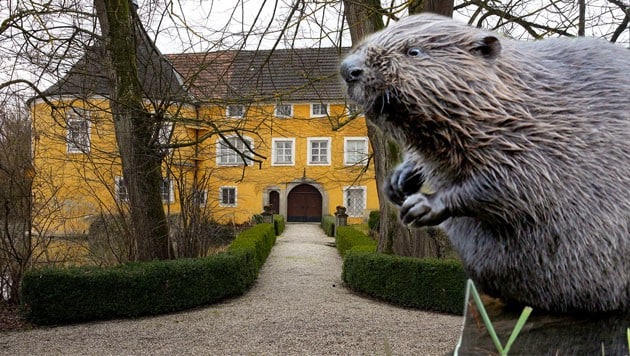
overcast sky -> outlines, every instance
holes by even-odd
[[[207,50],[245,47],[251,49],[259,47],[263,48],[296,46],[301,47],[319,46],[330,47],[339,43],[340,30],[343,24],[341,14],[341,1],[337,2],[334,6],[325,1],[307,1],[304,8],[297,9],[290,18],[292,0],[267,1],[251,0],[217,1],[181,0],[166,9],[151,0],[141,0],[139,11],[143,20],[156,35],[156,44],[165,53],[188,51],[207,51]],[[349,47],[349,37],[343,39]],[[285,34],[280,33],[285,28]]]
[[[316,47],[351,46],[348,32],[343,21],[341,1],[317,0],[300,1],[301,8],[291,9],[295,0],[138,0],[141,19],[163,53],[200,52],[224,49],[257,48]],[[2,81],[21,77],[38,83],[42,90],[67,70],[70,63],[62,63],[58,74],[39,77],[39,71],[33,68],[22,55],[14,55],[22,46],[7,39],[0,44],[0,77]],[[565,0],[557,1],[553,7],[550,0],[504,0],[501,4],[513,4],[513,9],[530,14],[527,19],[553,27],[559,23],[559,18],[573,19],[577,18],[575,1]],[[620,23],[623,15],[619,9],[609,5],[608,0],[587,0],[587,36],[605,37],[609,38],[616,24]],[[519,26],[509,24],[500,31],[512,31],[511,35],[518,38],[522,37],[524,32]],[[17,5],[11,0],[0,0],[0,20],[6,18],[6,8],[2,4]],[[626,30],[617,43],[630,48],[630,31]],[[465,22],[475,8],[465,8],[469,13],[457,13],[453,16]],[[71,25],[78,21],[70,17],[64,19],[54,18],[51,23],[65,21]],[[408,0],[381,0],[385,3],[404,4]],[[44,48],[57,46],[57,42],[39,43]],[[83,0],[87,11],[91,11],[92,0]],[[82,23],[87,30],[93,30],[93,24]],[[539,11],[547,6],[556,12]],[[576,28],[571,28],[570,32],[576,34]],[[396,16],[406,16],[402,11]],[[455,0],[458,5],[463,0]],[[630,0],[617,0],[629,3]]]
[[[298,9],[289,17],[294,0],[234,0],[230,1],[192,0],[139,0],[141,17],[156,37],[157,46],[165,53],[188,51],[202,51],[232,48],[270,48],[274,46],[285,47],[296,46],[301,47],[345,45],[350,46],[349,31],[342,31],[345,25],[343,21],[341,1],[323,1],[309,0],[300,2],[305,6]],[[505,4],[511,3],[511,9],[521,14],[530,14],[527,20],[553,27],[562,22],[560,17],[577,18],[575,2],[566,0],[556,1],[553,7],[550,0],[506,0]],[[604,0],[587,0],[587,36],[606,37],[616,28],[610,24],[620,24],[621,11]],[[511,35],[517,37],[528,37],[523,29],[513,25]],[[468,19],[466,11],[473,11],[474,7],[469,7],[461,13],[455,13],[454,17],[463,21]],[[629,29],[617,42],[630,47]],[[385,3],[404,4],[407,0],[393,0]],[[282,36],[280,31],[286,27],[286,31]],[[510,31],[510,25],[503,30]],[[405,16],[403,11],[397,16]],[[618,19],[612,20],[615,15]],[[456,0],[456,4],[462,3]]]

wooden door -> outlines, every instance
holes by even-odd
[[[275,191],[270,191],[269,194],[269,205],[271,205],[272,211],[275,215],[280,213],[280,201],[279,192]]]
[[[295,187],[289,194],[287,200],[287,221],[292,222],[317,222],[321,221],[322,215],[322,197],[319,191],[311,185],[306,184],[302,184]]]

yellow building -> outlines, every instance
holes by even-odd
[[[337,67],[343,51],[336,48],[286,49],[271,51],[229,51],[162,56],[151,45],[138,55],[148,111],[165,120],[156,120],[155,137],[164,147],[163,183],[162,192],[165,209],[169,215],[179,214],[184,209],[201,208],[219,222],[245,223],[268,206],[290,221],[320,221],[323,215],[333,214],[337,205],[346,206],[350,222],[361,222],[370,210],[379,209],[373,166],[369,162],[370,149],[365,120],[354,107],[345,102]],[[110,88],[99,64],[103,54],[93,47],[61,80],[31,102],[34,133],[34,162],[40,182],[40,200],[52,202],[48,207],[50,231],[57,234],[83,234],[97,215],[124,213],[126,197],[108,98]]]

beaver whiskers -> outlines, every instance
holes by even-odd
[[[385,112],[386,107],[392,104],[393,100],[397,101],[395,102],[400,102],[399,94],[397,88],[392,86],[391,86],[386,89],[385,90],[377,99],[380,99],[381,103],[380,114],[384,114]]]

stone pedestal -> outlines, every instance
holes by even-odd
[[[336,223],[335,221],[336,226],[346,226],[347,224],[348,215],[346,213],[346,208],[342,206],[338,206],[336,207],[336,211],[334,214],[336,218]]]
[[[265,210],[261,213],[263,223],[269,223],[273,224],[273,213],[271,205],[266,205],[262,208]]]

